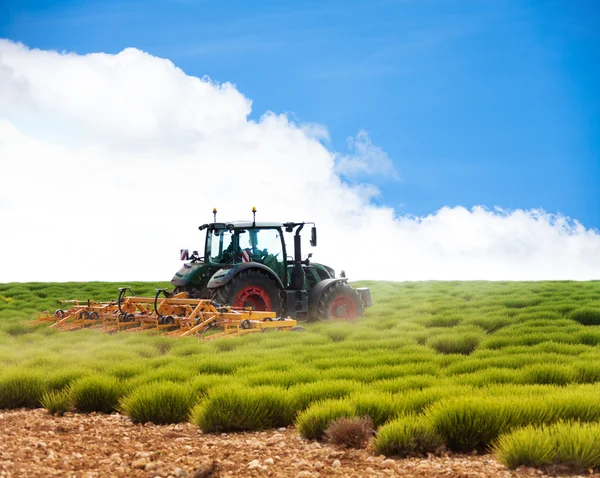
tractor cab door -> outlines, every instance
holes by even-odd
[[[241,253],[241,262],[256,262],[269,267],[285,284],[286,280],[286,259],[281,230],[277,228],[248,228],[239,232],[239,249]]]
[[[205,262],[215,264],[227,264],[235,262],[236,254],[238,250],[237,243],[237,238],[233,231],[226,229],[215,229],[214,231],[208,230],[205,249]]]

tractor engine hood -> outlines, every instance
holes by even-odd
[[[189,283],[199,283],[201,278],[211,267],[211,265],[200,262],[194,263],[190,262],[184,264],[175,274],[171,280],[171,284],[177,287],[186,285]]]

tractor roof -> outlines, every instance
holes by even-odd
[[[236,229],[256,227],[259,228],[272,228],[283,227],[283,223],[279,222],[258,222],[254,223],[251,221],[245,221],[237,220],[239,221],[234,221],[211,223],[205,224],[200,226],[200,230],[207,229],[224,229],[232,226],[232,228]]]
[[[227,224],[232,224],[235,228],[264,227],[266,228],[271,227],[281,227],[284,225],[280,222],[258,222],[254,223],[251,221],[232,221]]]

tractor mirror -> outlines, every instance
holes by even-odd
[[[313,226],[311,230],[311,235],[310,244],[313,248],[314,247],[317,245],[317,232],[316,227]]]

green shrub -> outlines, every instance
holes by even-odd
[[[226,362],[222,360],[216,360],[213,358],[203,358],[196,361],[192,364],[198,373],[207,374],[220,374],[225,375],[230,374],[234,372],[236,367],[231,363]]]
[[[600,363],[594,362],[585,362],[583,363],[577,363],[575,366],[575,381],[578,383],[593,383],[600,382]]]
[[[588,422],[600,421],[600,401],[596,392],[593,388],[593,393],[582,393],[575,391],[571,392],[559,389],[556,393],[546,395],[541,403],[538,399],[531,398],[528,402],[524,401],[521,406],[526,412],[527,421],[523,424],[549,424],[560,420]]]
[[[443,444],[442,438],[435,430],[430,420],[423,416],[407,415],[398,418],[382,426],[378,431],[374,442],[374,446],[377,452],[387,456],[396,455],[402,457],[426,455],[428,453],[434,453],[440,450]]]
[[[423,363],[415,364],[411,363],[409,364],[387,365],[379,365],[352,367],[334,367],[321,373],[320,379],[325,380],[338,379],[354,380],[367,384],[387,379],[392,379],[403,376],[424,374],[429,375],[435,374],[439,367],[434,363]]]
[[[120,363],[106,370],[109,374],[121,380],[127,380],[142,376],[147,370],[147,366],[143,363],[135,363]]]
[[[161,355],[164,355],[168,353],[171,348],[172,344],[172,341],[167,338],[156,338],[153,344]]]
[[[545,322],[549,324],[553,323],[559,323],[559,321],[564,320],[562,315],[558,312],[554,310],[539,310],[537,307],[536,309],[518,312],[515,317],[515,321],[529,325],[533,325],[537,322]]]
[[[591,328],[587,328],[576,335],[576,341],[577,343],[591,346],[595,346],[600,344],[600,330],[596,329],[592,330]]]
[[[506,431],[515,420],[515,412],[510,401],[499,399],[484,399],[480,397],[462,397],[449,400],[444,400],[435,404],[429,409],[427,414],[431,419],[435,430],[444,440],[449,449],[454,451],[469,452],[473,450],[483,450],[502,433]]]
[[[379,381],[376,385],[378,390],[394,393],[403,392],[411,390],[420,390],[431,387],[439,381],[435,376],[429,375],[423,375],[421,376],[411,376]]]
[[[399,404],[391,394],[383,392],[368,392],[354,396],[349,399],[354,408],[354,415],[358,417],[363,417],[367,416],[372,420],[373,424],[376,428],[399,414]]]
[[[342,398],[357,390],[361,386],[357,383],[349,380],[332,380],[330,381],[321,381],[310,383],[302,383],[289,388],[288,390],[294,401],[296,410],[303,410],[314,402],[320,401],[328,399]]]
[[[600,308],[596,309],[588,308],[581,308],[573,311],[569,314],[569,318],[578,322],[586,326],[600,325]]]
[[[553,393],[550,389],[539,388],[538,395],[532,393],[535,389],[524,389],[524,387],[507,388],[498,392],[503,395],[489,396],[484,389],[479,395],[467,397],[457,397],[441,401],[431,406],[426,414],[432,419],[435,429],[443,438],[448,448],[455,451],[468,452],[474,450],[484,450],[502,434],[519,427],[530,425],[548,425],[562,420],[572,421],[591,422],[600,420],[600,402],[594,389],[592,394],[575,391],[569,392],[559,389]],[[520,389],[523,396],[514,395]]]
[[[40,406],[40,400],[43,393],[44,385],[40,376],[34,373],[23,371],[15,371],[7,373],[0,378],[0,409],[11,409],[23,407],[30,408],[35,408]]]
[[[586,470],[600,467],[600,424],[596,423],[558,423],[549,428],[548,434],[555,437],[557,449],[557,462],[568,467],[574,471],[580,472]]]
[[[293,400],[287,392],[281,388],[264,386],[264,387],[245,388],[240,386],[231,386],[229,387],[219,387],[212,390],[207,398],[193,410],[191,421],[197,425],[205,432],[210,433],[236,431],[245,431],[260,430],[291,425],[295,411]]]
[[[433,387],[420,390],[410,390],[395,396],[398,408],[398,412],[402,414],[418,414],[424,411],[427,407],[440,400],[447,397],[471,391],[471,387],[467,388],[458,385],[455,387]]]
[[[131,386],[144,385],[153,382],[162,382],[167,381],[184,383],[183,382],[189,381],[191,375],[189,371],[174,365],[168,365],[168,366],[156,368],[156,369],[147,371],[130,379]]]
[[[26,325],[17,323],[12,323],[2,327],[3,331],[9,335],[14,336],[18,336],[28,334],[35,332],[35,328],[31,326]]]
[[[273,370],[268,370],[254,373],[246,375],[247,383],[250,385],[272,385],[286,388],[301,383],[317,383],[319,376],[316,371],[305,367],[297,367],[293,370],[287,370],[283,371]]]
[[[587,470],[600,467],[600,423],[560,422],[547,427],[529,426],[514,431],[499,438],[495,444],[493,451],[500,462],[513,469],[523,465],[527,466],[542,467],[549,465],[563,465],[576,472]]]
[[[59,391],[55,390],[51,390],[45,393],[44,393],[40,401],[42,406],[47,409],[50,414],[60,416],[72,409],[73,403],[71,394],[69,390],[63,390]]]
[[[241,345],[241,341],[237,338],[229,338],[227,339],[222,339],[214,342],[214,345],[217,350],[221,352],[228,352],[236,349]]]
[[[86,375],[86,373],[84,370],[75,368],[65,368],[49,375],[46,379],[46,387],[51,390],[60,391],[69,387],[72,383]]]
[[[473,373],[460,375],[456,378],[456,382],[465,385],[471,385],[477,387],[482,387],[496,384],[519,383],[522,379],[522,373],[518,370],[491,367]]]
[[[189,386],[177,384],[170,382],[155,382],[138,388],[121,400],[119,406],[120,411],[137,422],[151,422],[157,424],[179,423],[188,419],[192,408],[197,400],[197,396]]]
[[[433,337],[427,340],[427,345],[431,347],[440,353],[447,354],[456,354],[469,355],[476,349],[479,344],[481,337],[475,334],[468,334],[445,335],[441,335]]]
[[[347,324],[328,324],[328,327],[324,329],[325,335],[333,342],[342,342],[348,338],[352,332],[352,326]]]
[[[456,326],[460,324],[462,320],[460,316],[434,316],[421,320],[421,323],[426,327],[444,327],[451,328]]]
[[[474,325],[479,327],[484,330],[489,334],[491,334],[509,325],[513,322],[509,317],[502,315],[503,316],[492,315],[490,316],[485,316],[473,318],[468,318],[470,319],[464,321],[464,325]]]
[[[504,301],[504,306],[508,308],[519,309],[529,307],[533,307],[540,304],[542,300],[539,298],[528,296],[522,297],[516,297],[508,299]]]
[[[94,375],[96,376],[85,377],[73,383],[70,388],[70,392],[73,400],[73,404],[76,409],[83,412],[94,412],[111,413],[116,410],[122,391],[122,386],[117,379],[107,376]]]
[[[199,397],[204,397],[208,395],[210,391],[217,386],[223,386],[233,381],[233,379],[229,379],[221,375],[211,374],[207,374],[203,375],[199,375],[189,382],[191,387],[194,391]]]
[[[548,465],[554,462],[556,458],[556,450],[555,441],[547,432],[546,428],[535,427],[530,425],[526,427],[515,430],[499,437],[493,447],[493,452],[499,461],[508,467],[514,469],[520,466],[540,467]]]
[[[183,345],[180,343],[176,344],[179,346],[172,348],[171,353],[172,356],[188,357],[193,356],[199,354],[202,350],[200,347],[203,345],[199,342],[193,343],[188,342]]]
[[[352,404],[345,400],[327,400],[312,404],[309,408],[301,412],[296,419],[295,423],[301,435],[305,438],[314,440],[318,440],[323,438],[325,431],[330,422],[342,417],[349,418],[355,417],[355,409]]]
[[[520,382],[530,384],[547,384],[564,385],[573,382],[575,379],[575,372],[572,368],[559,365],[547,364],[537,364],[522,368]]]
[[[576,304],[568,302],[564,302],[564,303],[553,304],[553,308],[560,313],[564,315],[568,314],[577,308]]]

